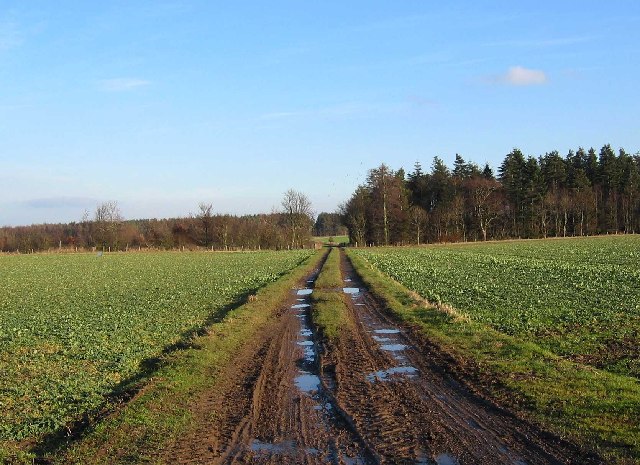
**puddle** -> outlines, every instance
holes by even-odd
[[[303,341],[297,342],[297,345],[302,346],[313,346],[314,342],[310,340],[307,340]]]
[[[300,449],[293,440],[289,440],[278,443],[270,443],[262,442],[256,439],[254,439],[251,444],[251,450],[259,454],[280,455],[295,453]],[[306,453],[314,456],[319,454],[319,450],[315,448],[309,447],[304,449]]]
[[[381,349],[387,351],[393,352],[402,351],[406,349],[408,345],[402,344],[397,343],[395,344],[381,344]]]
[[[357,294],[360,292],[360,288],[352,287],[344,287],[343,290],[344,293],[349,294]]]
[[[255,452],[266,452],[274,454],[281,454],[285,452],[293,450],[295,447],[295,443],[292,441],[286,441],[278,443],[266,443],[255,439],[251,444],[251,450]]]
[[[305,348],[303,356],[305,361],[309,363],[313,363],[315,360],[315,352],[313,348]]]
[[[366,465],[366,461],[362,457],[356,456],[358,457],[349,457],[343,454],[340,455],[341,462],[345,464],[346,465]]]
[[[415,464],[416,465],[433,465],[433,462],[430,461],[423,452],[419,452]]]
[[[297,291],[297,295],[310,295],[313,291],[313,289],[305,288],[307,289],[298,289]]]
[[[300,331],[300,335],[304,337],[311,337],[313,334],[312,330],[308,329],[303,329]]]
[[[468,419],[467,422],[471,427],[478,430],[482,429],[481,425],[476,422],[476,421],[472,419]]]
[[[301,372],[303,373],[295,378],[295,383],[297,388],[306,393],[317,392],[320,386],[320,381],[319,377],[310,373],[306,372]]]
[[[399,334],[401,330],[397,329],[377,329],[373,331],[376,334]]]
[[[378,342],[388,342],[392,340],[391,338],[378,336],[373,336],[373,339]]]
[[[352,279],[350,278],[346,278],[345,277],[344,282],[352,282]]]
[[[410,377],[415,376],[418,370],[414,367],[410,366],[403,366],[399,367],[393,367],[386,370],[380,370],[366,376],[369,382],[382,381],[387,381],[395,375],[406,375]]]
[[[361,303],[357,303],[354,305],[359,306],[364,306],[367,304]]]
[[[437,465],[459,465],[459,463],[455,458],[448,454],[439,454],[435,459]]]
[[[299,303],[301,304],[296,304],[291,307],[293,309],[299,309],[306,308],[310,307],[310,304],[306,303]]]

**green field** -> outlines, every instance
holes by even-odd
[[[488,324],[501,331],[538,344],[564,357],[621,374],[640,377],[640,236],[621,236],[577,239],[524,241],[401,248],[360,249],[355,252],[379,269],[432,302],[447,304],[476,321]]]
[[[232,305],[299,264],[311,254],[308,250],[287,252],[107,254],[101,257],[92,254],[58,255],[0,256],[0,275],[2,279],[0,304],[0,440],[21,440],[59,429],[83,413],[101,406],[106,396],[144,369],[144,361],[158,356],[165,348],[184,339],[207,322],[219,319]]]

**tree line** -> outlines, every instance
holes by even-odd
[[[309,247],[315,219],[312,210],[311,203],[305,194],[291,189],[284,194],[280,210],[271,213],[240,216],[214,213],[212,204],[200,203],[196,213],[183,218],[125,220],[116,201],[104,202],[98,205],[92,215],[87,210],[80,221],[62,224],[46,224],[0,228],[0,252],[15,252],[45,251],[54,249],[115,251],[143,248],[166,249],[203,249],[230,250],[285,249]]]
[[[621,148],[617,153],[608,144],[599,151],[579,149],[562,156],[556,150],[537,157],[524,155],[519,149],[512,150],[503,160],[496,175],[488,164],[481,168],[473,162],[467,162],[457,153],[452,170],[438,157],[434,157],[429,172],[425,172],[418,161],[409,175],[402,169],[395,171],[384,164],[369,171],[366,182],[358,187],[349,200],[340,206],[340,213],[354,245],[380,245],[518,238],[539,238],[640,232],[640,154],[631,155]]]

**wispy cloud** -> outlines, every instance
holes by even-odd
[[[118,92],[129,91],[134,90],[138,88],[145,87],[151,84],[151,82],[147,80],[136,78],[113,78],[99,81],[99,86],[101,90],[111,92]]]
[[[28,207],[39,209],[70,208],[86,208],[94,206],[97,200],[84,197],[55,196],[53,197],[49,197],[26,200],[22,203]]]
[[[413,94],[408,96],[408,100],[409,104],[415,108],[422,108],[435,107],[441,104],[436,100],[424,97],[420,95]]]
[[[514,66],[509,68],[507,72],[500,75],[487,78],[487,82],[495,84],[501,84],[515,86],[525,86],[542,85],[548,83],[548,78],[545,72],[540,70],[530,69],[520,66]]]
[[[487,47],[529,47],[533,48],[540,47],[549,47],[570,45],[588,42],[593,40],[594,36],[577,36],[573,37],[544,38],[534,39],[513,39],[501,41],[489,42],[480,45]]]
[[[4,22],[0,22],[0,51],[12,49],[21,45],[23,41],[23,37],[20,31],[18,26],[15,22],[11,21],[6,21]]]
[[[372,32],[393,29],[405,29],[405,28],[419,25],[425,22],[425,21],[437,19],[436,15],[430,14],[415,14],[417,15],[412,15],[393,17],[361,24],[352,29],[356,32]]]
[[[337,118],[360,117],[373,116],[387,113],[396,112],[402,109],[402,105],[390,103],[375,103],[353,102],[342,103],[323,107],[291,111],[283,111],[266,113],[260,116],[260,120],[278,120],[296,118],[325,118],[330,119]]]

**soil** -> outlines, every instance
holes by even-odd
[[[309,297],[317,271],[291,293],[290,298],[256,340],[249,342],[213,389],[195,399],[191,408],[195,421],[193,431],[161,453],[166,463],[193,464],[410,464],[443,465],[502,464],[514,465],[597,464],[604,463],[593,455],[536,427],[481,395],[472,378],[459,375],[464,372],[459,363],[411,329],[395,322],[364,286],[343,254],[342,267],[345,289],[334,290],[343,294],[353,324],[345,327],[337,343],[331,345],[320,336],[312,324]]]

